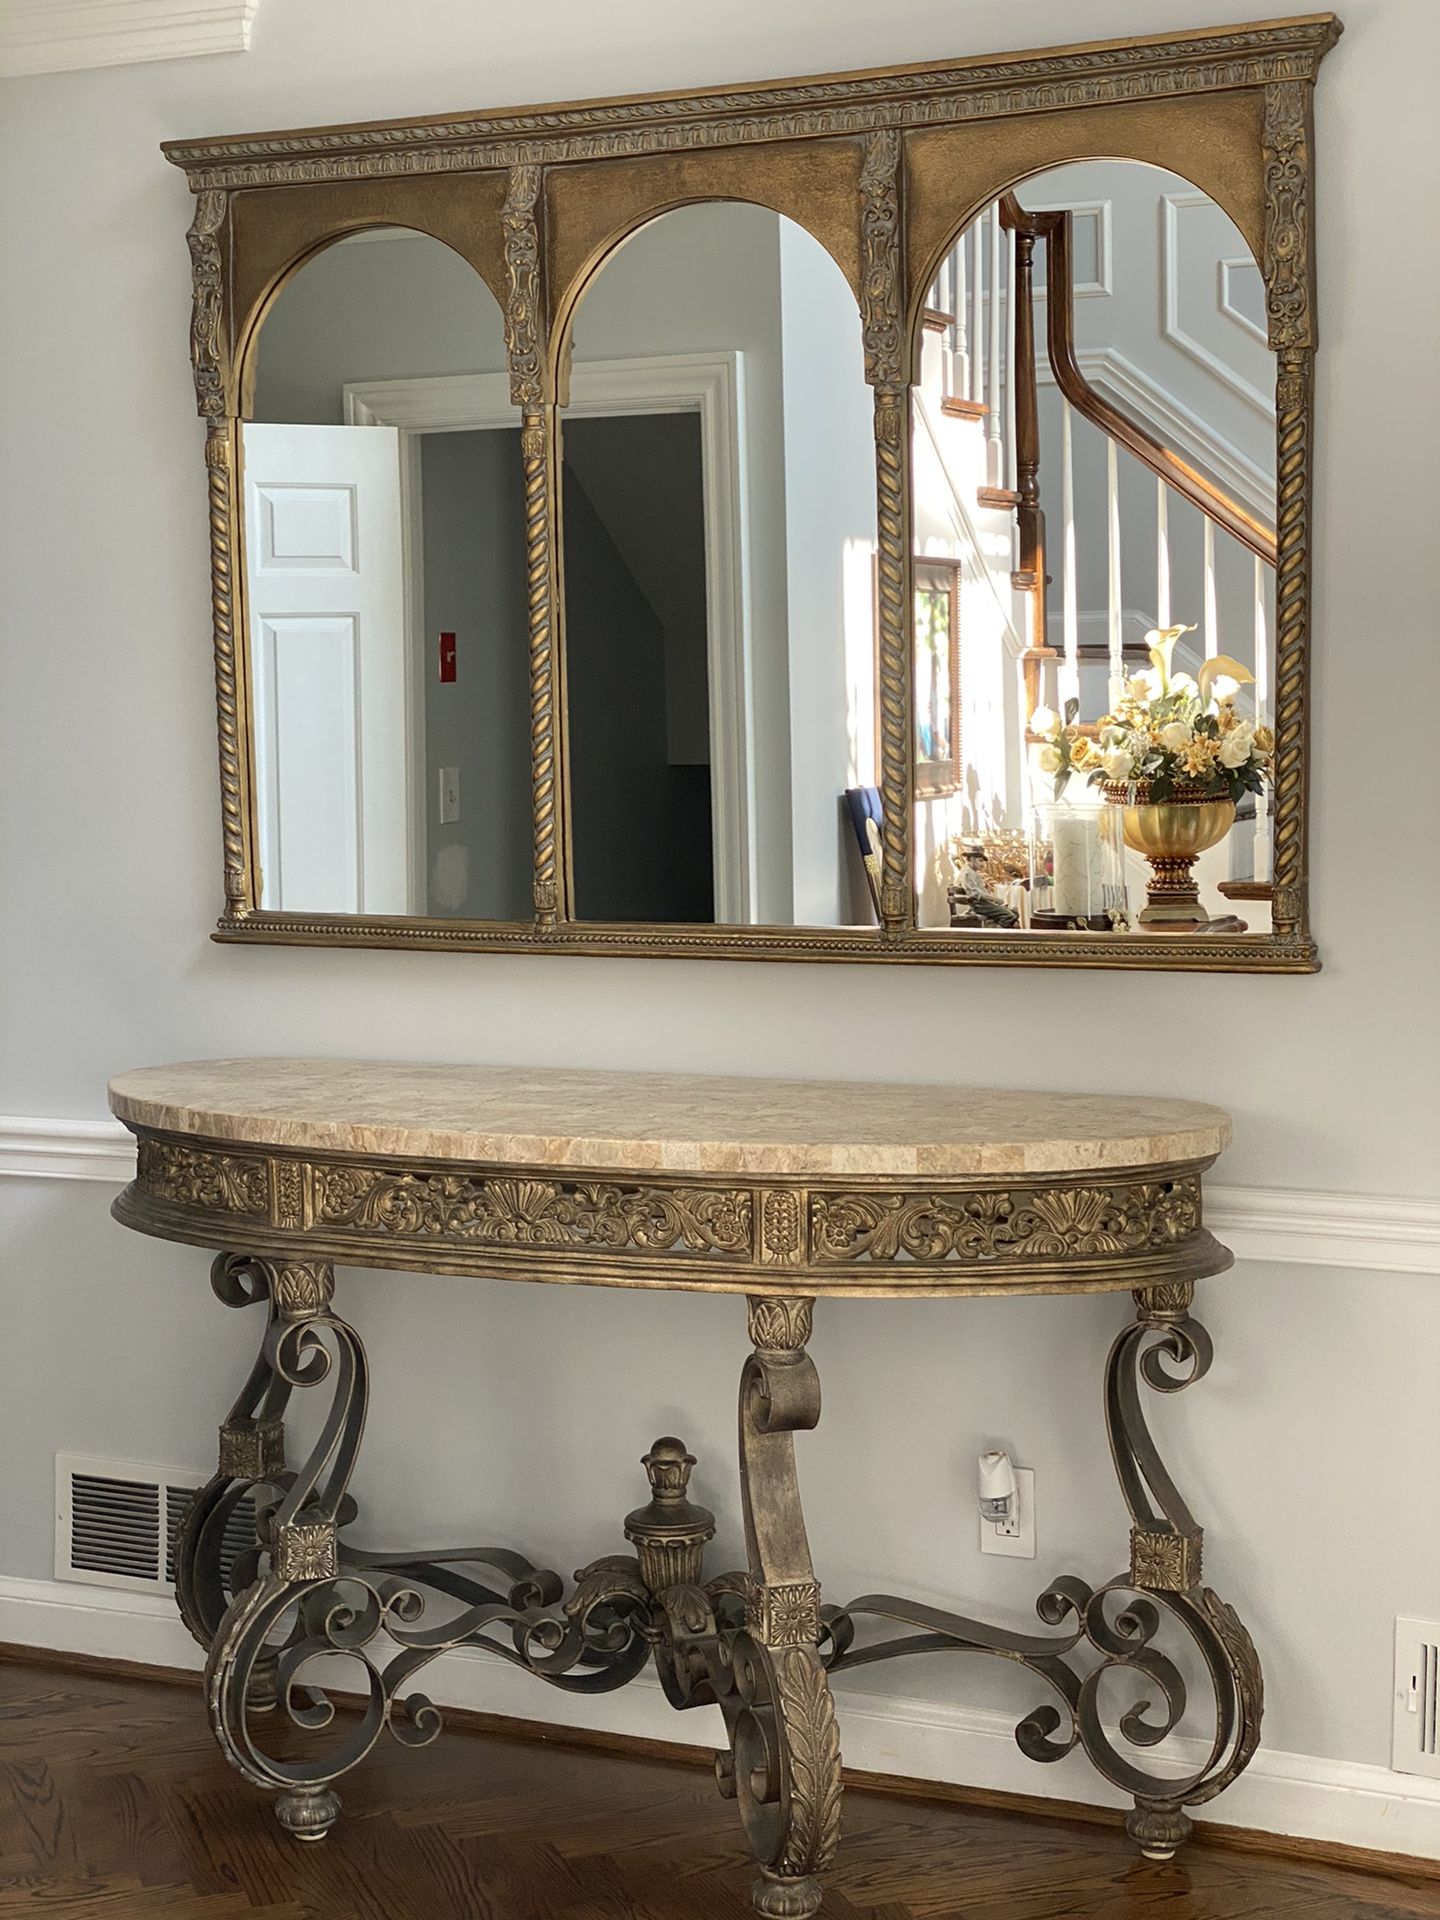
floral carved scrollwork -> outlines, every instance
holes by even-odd
[[[566,1246],[614,1251],[624,1250],[745,1253],[751,1246],[752,1202],[749,1190],[678,1188],[673,1190],[606,1183],[570,1183],[538,1178],[392,1173],[363,1168],[337,1167],[316,1169],[316,1220],[322,1225],[376,1229],[398,1235],[444,1238],[499,1244]]]
[[[887,127],[867,135],[860,181],[862,250],[861,305],[867,381],[878,388],[903,385],[901,338],[901,276],[899,226],[900,135],[897,128]]]
[[[525,410],[538,409],[542,398],[540,247],[537,207],[544,174],[538,164],[512,167],[502,214],[507,281],[505,334],[509,365],[512,404]]]
[[[1270,346],[1277,351],[1315,345],[1312,324],[1309,191],[1310,163],[1308,123],[1310,91],[1303,81],[1287,81],[1266,87],[1263,137],[1265,214],[1262,268],[1266,285]]]
[[[152,1140],[140,1140],[137,1155],[137,1169],[140,1185],[149,1193],[178,1205],[245,1215],[266,1215],[269,1207],[269,1186],[267,1164],[258,1158],[183,1147]]]
[[[207,187],[197,193],[194,217],[187,235],[192,264],[193,298],[191,333],[191,357],[199,413],[209,422],[223,421],[226,411],[224,383],[222,332],[224,308],[221,249],[218,236],[226,217],[229,196],[223,191]]]
[[[1047,1259],[1090,1254],[1117,1254],[1175,1243],[1199,1231],[1200,1189],[1197,1177],[1111,1187],[939,1193],[917,1197],[889,1194],[814,1194],[811,1203],[812,1254],[816,1261],[895,1260],[982,1262],[1002,1257]]]

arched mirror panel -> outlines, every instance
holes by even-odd
[[[874,781],[875,486],[871,394],[865,382],[860,314],[846,278],[820,243],[794,222],[762,206],[722,201],[675,208],[642,227],[603,260],[575,308],[568,402],[561,415],[567,762],[574,913],[580,921],[873,926],[865,864],[849,822],[847,791]]]
[[[284,913],[526,920],[532,911],[528,658],[519,418],[509,398],[502,310],[470,264],[438,240],[405,228],[375,227],[323,248],[293,272],[268,307],[253,343],[248,383],[253,402],[242,429],[245,550],[259,894],[262,910]]]
[[[912,483],[915,586],[915,885],[920,925],[963,929],[999,941],[1028,933],[1102,934],[1148,940],[1179,932],[1269,933],[1275,748],[1276,377],[1261,268],[1236,225],[1211,197],[1178,175],[1149,164],[1103,159],[1048,169],[995,196],[953,237],[928,296],[913,412]]]

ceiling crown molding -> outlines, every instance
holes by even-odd
[[[0,77],[30,75],[247,50],[259,0],[8,0],[0,14]]]

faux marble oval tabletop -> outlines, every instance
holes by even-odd
[[[125,1073],[110,1083],[110,1108],[129,1126],[226,1142],[489,1164],[731,1172],[761,1175],[1046,1173],[1149,1166],[1211,1158],[1230,1142],[1230,1121],[1221,1109],[1193,1101],[908,1085],[331,1060],[239,1059],[175,1064]]]

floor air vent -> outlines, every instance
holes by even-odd
[[[129,1462],[62,1454],[56,1456],[56,1578],[137,1591],[173,1588],[175,1545],[189,1507],[205,1476],[193,1471],[162,1468]],[[227,1574],[236,1556],[253,1545],[255,1518],[252,1500],[241,1500],[227,1524],[223,1561]]]
[[[1391,1767],[1399,1772],[1440,1778],[1440,1621],[1403,1617],[1396,1620],[1394,1724]]]

